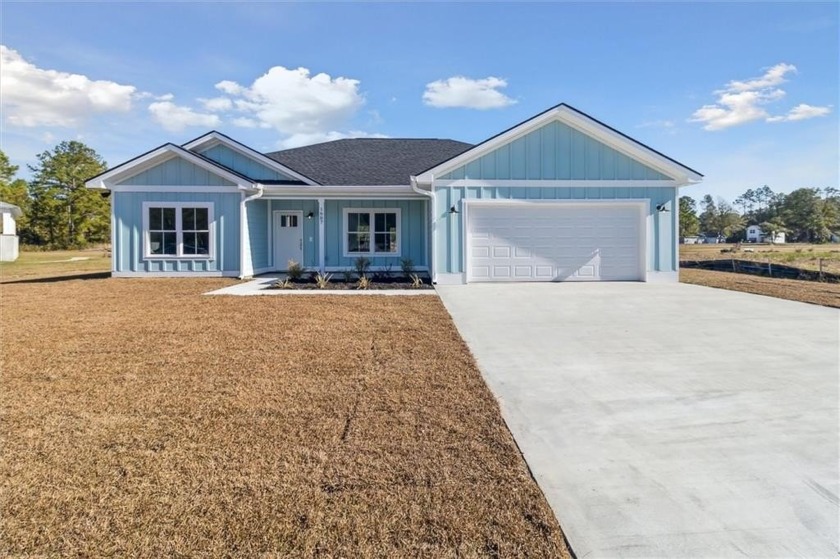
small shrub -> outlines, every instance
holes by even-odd
[[[365,257],[357,257],[354,262],[354,267],[357,274],[360,278],[365,276],[368,271],[370,267],[371,263],[369,259]]]
[[[333,274],[327,274],[323,275],[319,273],[314,277],[315,283],[319,289],[324,289],[328,287]]]
[[[343,278],[345,283],[349,285],[352,281],[352,270],[350,269],[346,269],[342,271]]]
[[[400,260],[401,269],[405,277],[411,277],[415,269],[413,260],[409,258],[404,258]]]
[[[411,286],[413,288],[421,288],[424,284],[423,280],[419,275],[415,274],[411,274],[410,278],[412,283]]]
[[[304,271],[305,271],[302,265],[294,260],[289,260],[287,263],[287,277],[293,282],[299,281],[303,275]]]
[[[292,289],[295,287],[292,281],[288,278],[283,278],[277,280],[271,284],[271,288],[276,289]]]
[[[362,275],[359,279],[357,283],[357,289],[365,290],[369,289],[372,284],[372,281],[368,278],[366,276]]]

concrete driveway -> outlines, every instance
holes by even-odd
[[[488,284],[438,287],[439,293],[475,357],[530,467],[556,513],[577,557],[794,557],[837,557],[838,548],[838,335],[840,313],[832,309],[747,294],[681,284],[655,285],[638,283],[568,284]]]

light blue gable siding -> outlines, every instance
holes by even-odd
[[[169,192],[113,192],[114,242],[112,248],[113,268],[115,272],[131,273],[154,272],[222,272],[230,274],[239,273],[239,209],[240,195],[235,192],[229,194]],[[148,202],[197,202],[212,202],[215,227],[215,256],[211,259],[144,259],[143,203]]]
[[[256,180],[297,180],[295,178],[270,168],[255,160],[233,150],[227,146],[220,144],[201,152],[201,155],[219,163],[224,166],[250,178]]]
[[[400,243],[401,255],[397,257],[374,256],[370,258],[372,266],[392,266],[394,271],[399,271],[401,258],[410,258],[416,267],[426,267],[428,260],[428,231],[427,227],[428,217],[427,202],[423,200],[327,200],[325,204],[325,263],[327,267],[352,268],[356,257],[352,256],[348,257],[344,256],[344,237],[345,233],[344,208],[399,208],[401,216],[400,231]]]
[[[554,121],[515,140],[440,177],[444,179],[515,180],[668,180],[669,177],[649,167],[563,123]]]
[[[436,269],[440,273],[464,273],[463,258],[464,240],[463,213],[448,213],[453,205],[460,209],[462,199],[566,200],[609,200],[624,199],[649,200],[647,223],[647,269],[651,271],[672,272],[677,270],[676,238],[677,218],[677,189],[670,187],[560,187],[556,188],[546,187],[535,188],[515,187],[450,187],[437,190],[435,216]],[[663,203],[668,204],[669,212],[657,212],[656,206]]]
[[[161,186],[179,185],[184,186],[235,186],[233,183],[180,157],[176,156],[168,160],[118,183],[126,185]]]

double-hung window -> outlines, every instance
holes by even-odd
[[[400,256],[400,209],[367,209],[345,208],[345,256],[367,255],[378,256]]]
[[[182,203],[148,202],[143,205],[144,216],[145,244],[144,252],[146,258],[175,258],[179,257],[190,258],[212,258],[212,236],[211,227],[213,220],[213,204],[200,202]]]

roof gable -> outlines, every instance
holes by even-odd
[[[212,131],[181,146],[191,151],[195,152],[256,181],[267,181],[301,183],[313,185],[318,183],[303,174],[217,131]]]
[[[125,179],[116,181],[115,185],[137,185],[160,186],[166,185],[177,186],[237,186],[232,181],[228,180],[177,155],[173,155],[166,160]]]
[[[635,140],[566,104],[560,104],[477,145],[465,152],[424,171],[416,177],[419,182],[430,183],[433,179],[456,180],[460,179],[585,180],[666,180],[682,184],[699,181],[702,177],[700,173]]]

